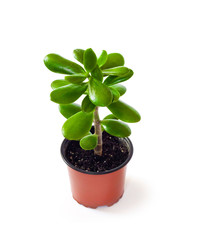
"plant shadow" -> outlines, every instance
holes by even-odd
[[[149,196],[148,191],[149,190],[147,185],[135,179],[129,178],[127,178],[126,181],[125,185],[125,189],[124,193],[122,197],[118,202],[113,205],[109,207],[105,206],[101,207],[99,207],[95,210],[101,211],[99,212],[116,213],[128,213],[144,205],[147,201]]]

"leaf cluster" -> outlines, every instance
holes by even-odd
[[[128,137],[131,133],[129,126],[124,122],[131,123],[139,122],[141,118],[139,113],[132,107],[120,100],[120,98],[126,91],[125,86],[119,84],[129,79],[133,76],[133,71],[130,69],[124,66],[124,59],[122,55],[118,53],[112,53],[108,54],[104,49],[98,58],[91,48],[85,50],[79,49],[75,49],[73,52],[75,59],[82,64],[82,66],[53,53],[47,55],[44,59],[44,64],[50,71],[67,75],[62,79],[56,80],[52,82],[51,86],[53,90],[50,95],[51,100],[59,105],[59,112],[67,119],[62,128],[62,132],[64,137],[70,140],[79,140],[82,148],[86,150],[94,149],[97,145],[98,141],[97,135],[89,133],[93,123],[94,113],[96,107],[107,107],[111,113],[102,120],[100,122],[102,129],[112,135],[118,137]],[[83,95],[85,95],[81,104],[81,106],[74,102]]]

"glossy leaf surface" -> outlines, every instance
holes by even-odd
[[[76,113],[81,111],[81,109],[80,105],[73,103],[71,104],[60,104],[59,106],[59,110],[62,115],[66,118],[68,118],[75,114],[76,114]]]
[[[125,74],[121,76],[111,76],[111,75],[106,78],[104,82],[104,84],[108,85],[112,85],[123,82],[129,79],[133,76],[134,72],[130,69],[128,70],[130,71]]]
[[[118,84],[114,84],[116,85],[113,85],[110,87],[118,91],[121,97],[126,91],[126,87],[122,86],[124,85]]]
[[[112,120],[106,119],[101,121],[101,125],[102,125],[104,130],[110,134],[117,137],[127,137],[131,134],[131,130],[128,125],[122,122],[117,120]]]
[[[98,136],[94,134],[93,135],[89,135],[84,137],[80,140],[80,144],[81,148],[83,148],[85,150],[91,150],[95,148],[97,146],[98,142]]]
[[[51,87],[52,89],[56,89],[60,87],[66,86],[67,85],[71,83],[66,80],[56,80],[51,83]]]
[[[65,80],[69,81],[68,82],[76,84],[81,83],[87,78],[87,75],[85,74],[73,74],[75,75],[70,75],[65,77]]]
[[[127,104],[121,101],[116,101],[118,102],[113,103],[108,106],[108,108],[117,118],[122,120],[122,121],[131,123],[138,122],[140,121],[141,117],[139,113],[133,108]]]
[[[91,101],[91,102],[97,106],[108,106],[112,101],[112,94],[109,88],[105,85],[99,81],[94,79],[92,79],[89,81],[88,88],[89,97]]]
[[[80,85],[74,84],[68,84],[68,85],[58,88],[51,92],[50,96],[52,101],[56,103],[63,104],[67,104],[71,103],[75,101],[84,93],[87,88],[87,84],[78,84]]]
[[[113,119],[117,120],[117,118],[112,114],[110,114],[105,117],[103,118],[106,119]],[[101,125],[101,130],[104,131],[103,125],[102,127]]]
[[[79,65],[58,55],[51,53],[53,54],[48,54],[44,59],[44,63],[47,68],[53,72],[64,74],[68,74],[83,73],[85,72],[83,68]]]
[[[87,113],[80,111],[69,118],[64,124],[62,128],[62,132],[64,137],[69,140],[79,140],[88,134],[91,128],[93,120],[93,113]]]
[[[103,118],[106,119],[116,119],[114,120],[118,119],[112,114],[110,114],[105,117]]]
[[[126,67],[113,67],[115,68],[111,68],[102,70],[102,73],[106,75],[121,76],[128,73],[129,71],[130,70]]]
[[[102,82],[103,78],[103,75],[101,70],[97,64],[96,66],[91,73],[92,77]]]
[[[122,55],[118,53],[110,53],[112,54],[108,54],[107,60],[105,64],[100,68],[104,69],[113,68],[113,67],[122,66],[124,65],[124,59]]]
[[[87,96],[83,99],[81,107],[82,109],[82,111],[87,112],[89,112],[94,111],[94,110],[96,106],[90,101],[89,96]]]
[[[82,49],[75,49],[73,52],[74,58],[78,61],[83,64],[83,60],[84,54],[85,51]]]
[[[101,54],[97,60],[98,66],[101,67],[106,63],[108,56],[107,52],[104,50],[103,50]]]
[[[89,49],[85,50],[84,54],[84,58],[83,61],[85,69],[89,72],[90,72],[96,67],[97,63],[97,58],[94,52],[90,47]]]
[[[115,89],[111,87],[108,88],[111,90],[113,97],[112,102],[114,102],[118,101],[119,97],[120,97],[120,93]]]

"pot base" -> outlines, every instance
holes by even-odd
[[[95,209],[99,207],[110,207],[118,202],[119,202],[119,200],[123,197],[124,191],[121,196],[119,198],[114,201],[109,203],[110,204],[104,205],[96,205],[98,206],[92,205],[93,206],[83,204],[76,199],[75,198],[73,195],[73,199],[79,204],[85,207]]]

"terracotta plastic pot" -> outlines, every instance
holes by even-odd
[[[87,172],[83,170],[77,168],[68,161],[65,154],[68,146],[69,140],[65,139],[64,140],[61,146],[61,154],[63,159],[68,166],[69,175],[71,184],[71,188],[73,197],[77,202],[87,207],[96,208],[99,206],[103,206],[105,205],[110,206],[117,202],[122,196],[124,191],[124,186],[126,170],[127,164],[130,160],[133,154],[133,146],[129,138],[124,138],[120,140],[126,144],[129,151],[129,154],[125,162],[116,168],[109,170],[105,172],[97,172],[99,173],[91,172]]]

